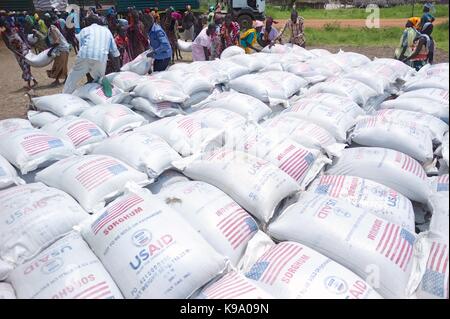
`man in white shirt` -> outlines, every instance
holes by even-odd
[[[108,57],[109,53],[115,58],[119,57],[120,55],[115,42],[113,36],[107,27],[99,25],[99,19],[96,15],[91,15],[85,19],[88,26],[80,31],[79,35],[80,48],[74,65],[66,81],[63,92],[69,94],[74,92],[80,79],[84,77],[88,72],[95,81],[99,81],[105,74]]]

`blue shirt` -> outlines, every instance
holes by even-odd
[[[149,32],[150,45],[155,53],[155,60],[161,60],[171,58],[172,54],[172,49],[170,43],[166,34],[163,29],[159,25],[155,23]]]
[[[108,58],[108,54],[111,53],[115,57],[119,57],[120,55],[113,37],[111,33],[107,27],[102,26],[95,24],[93,24],[90,26],[82,29],[79,34],[80,48],[78,55],[79,58],[89,59],[96,60],[102,62],[106,62]]]

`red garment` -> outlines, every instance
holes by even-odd
[[[226,46],[222,49],[238,44],[239,32],[239,25],[238,23],[233,21],[228,29],[224,23],[221,27],[220,32],[220,36],[222,40],[223,45]]]
[[[121,55],[121,66],[131,61],[130,52],[130,45],[128,37],[126,36],[117,35],[115,38],[115,42],[119,51]]]

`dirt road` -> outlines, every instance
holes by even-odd
[[[21,78],[21,71],[14,57],[9,50],[6,49],[2,41],[0,41],[0,65],[1,69],[0,76],[0,119],[15,117],[26,117],[27,108],[29,99],[26,95],[27,91],[24,87],[25,83]],[[348,47],[326,46],[320,47],[336,53],[340,49],[347,51],[359,52],[371,58],[376,57],[391,57],[393,53],[393,48],[389,47]],[[33,68],[32,73],[36,78],[39,84],[33,93],[40,96],[58,93],[62,92],[62,86],[55,88],[49,86],[52,80],[47,77],[45,71],[48,68]],[[446,52],[438,49],[435,58],[435,62],[449,62],[449,56]],[[190,53],[183,53],[183,62],[188,62],[192,59]],[[69,60],[69,69],[72,66],[76,56],[71,52]]]

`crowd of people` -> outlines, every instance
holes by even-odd
[[[219,1],[216,6],[209,7],[209,13],[200,15],[194,13],[188,4],[184,12],[180,12],[171,7],[160,14],[157,8],[141,10],[130,8],[125,16],[117,14],[114,8],[110,8],[101,14],[97,11],[101,6],[93,7],[81,12],[78,25],[75,21],[75,12],[58,12],[54,10],[46,13],[10,12],[0,11],[0,34],[6,45],[14,54],[22,70],[22,77],[30,89],[38,84],[32,73],[24,55],[33,50],[38,53],[48,50],[47,54],[54,57],[53,67],[47,71],[48,77],[54,79],[53,85],[57,86],[65,82],[64,92],[72,93],[78,82],[85,73],[88,81],[95,81],[109,73],[118,71],[121,66],[131,61],[147,50],[151,49],[149,55],[154,58],[154,71],[164,71],[174,60],[183,58],[177,44],[179,39],[192,42],[192,61],[212,60],[219,57],[225,48],[236,45],[241,46],[246,53],[259,52],[263,47],[273,45],[277,42],[282,42],[282,36],[288,34],[289,42],[305,47],[303,20],[294,9],[291,14],[291,18],[280,32],[273,25],[278,23],[268,16],[265,22],[255,21],[252,25],[241,28],[224,6],[224,2]],[[77,60],[69,75],[68,68],[68,56],[72,49],[77,55]]]
[[[418,70],[428,63],[432,65],[434,58],[434,52],[435,44],[432,36],[433,28],[433,22],[436,20],[430,12],[432,7],[431,3],[426,3],[423,8],[423,13],[422,17],[412,17],[408,19],[401,37],[399,46],[395,51],[395,57],[412,67]]]

